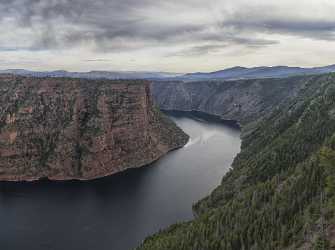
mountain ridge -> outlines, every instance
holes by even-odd
[[[179,78],[183,79],[199,80],[204,79],[225,79],[229,80],[244,79],[272,78],[280,78],[292,76],[297,75],[307,75],[328,73],[335,72],[335,65],[327,65],[329,66],[319,67],[306,68],[300,67],[278,66],[265,66],[246,68],[248,67],[241,67],[239,66],[225,69],[212,72],[204,73],[202,72],[185,74],[185,75]]]
[[[146,79],[179,80],[191,81],[195,80],[218,79],[232,80],[245,79],[274,78],[283,78],[298,75],[306,75],[321,74],[335,72],[335,64],[326,66],[306,68],[302,67],[278,66],[269,66],[245,67],[237,66],[211,72],[179,73],[147,71],[115,71],[97,70],[85,72],[70,72],[65,70],[45,71],[33,71],[22,69],[14,69],[0,70],[0,73],[9,73],[23,76],[46,77],[64,77],[75,78],[98,79]]]

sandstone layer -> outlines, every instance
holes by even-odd
[[[0,180],[10,181],[35,180],[42,178],[47,178],[53,180],[66,180],[73,179],[88,180],[113,174],[129,168],[134,168],[149,164],[168,152],[172,150],[183,146],[188,140],[188,136],[171,121],[163,115],[153,105],[150,90],[150,83],[146,81],[126,81],[92,80],[57,78],[33,78],[8,75],[0,75]]]

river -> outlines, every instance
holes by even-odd
[[[192,219],[192,204],[209,194],[220,182],[223,176],[229,169],[233,159],[240,150],[240,130],[235,126],[207,117],[187,113],[173,112],[168,115],[190,136],[190,140],[185,147],[170,153],[149,166],[138,169],[132,169],[116,175],[88,182],[71,181],[67,182],[57,182],[41,181],[33,183],[0,183],[0,249],[9,250],[29,249],[36,250],[127,250],[136,246],[147,236],[174,223]]]

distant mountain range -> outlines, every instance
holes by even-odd
[[[187,74],[181,77],[181,78],[189,80],[189,79],[193,80],[210,79],[225,79],[229,80],[244,79],[269,78],[280,78],[292,76],[297,75],[308,75],[335,72],[335,65],[329,65],[331,66],[309,68],[293,67],[284,66],[262,67],[255,67],[251,68],[241,67],[235,67],[213,72],[207,73],[193,73]]]
[[[52,71],[46,71],[42,72],[36,71],[32,71],[21,69],[10,69],[6,70],[0,70],[0,73],[7,74],[5,73],[24,76],[41,77],[63,77],[74,78],[97,79],[103,79],[101,78],[110,79],[153,79],[170,78],[182,76],[182,74],[161,72],[146,72],[124,71],[101,71],[79,72],[70,72],[62,70]]]
[[[282,78],[297,75],[309,75],[326,73],[335,72],[335,64],[329,66],[308,68],[283,66],[261,67],[254,67],[250,68],[242,67],[235,67],[213,72],[205,73],[201,72],[184,74],[164,72],[147,72],[125,71],[101,71],[79,72],[70,72],[61,70],[55,71],[48,71],[44,72],[32,71],[21,69],[16,69],[0,70],[0,73],[7,73],[24,76],[45,77],[62,77],[75,78],[98,79],[106,78],[107,79],[141,79],[172,80],[181,80],[190,81],[201,80],[218,79],[231,80],[246,79],[269,78]]]

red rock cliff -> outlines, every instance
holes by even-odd
[[[153,107],[149,85],[147,81],[126,81],[92,80],[53,78],[29,78],[6,75],[1,75],[0,83],[0,180],[20,181],[25,180],[34,180],[46,177],[53,180],[79,179],[83,180],[92,179],[113,174],[128,168],[138,167],[151,163],[169,151],[182,146],[187,142],[188,136],[184,133],[173,123]]]

